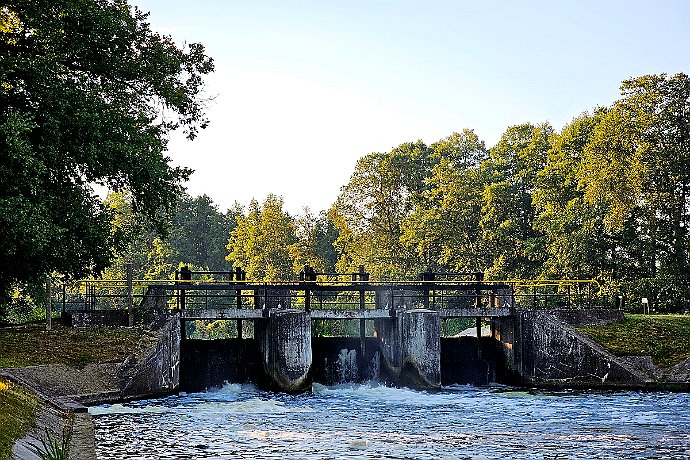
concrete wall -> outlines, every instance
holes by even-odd
[[[439,388],[441,384],[440,357],[440,319],[437,312],[429,310],[417,309],[413,310],[397,310],[395,318],[375,320],[376,335],[380,342],[379,346],[381,351],[381,374],[395,384],[421,389],[428,389]]]
[[[177,391],[179,387],[180,351],[180,328],[179,313],[168,317],[167,321],[158,332],[158,341],[155,347],[146,351],[142,356],[133,355],[126,359],[118,368],[118,377],[121,383],[121,395],[125,398],[163,394]]]
[[[518,310],[512,318],[495,319],[495,336],[498,341],[499,355],[502,359],[498,371],[498,380],[507,383],[577,387],[614,387],[641,388],[650,383],[650,379],[604,349],[555,316],[546,311]]]
[[[172,298],[173,292],[166,289],[162,286],[151,285],[147,289],[139,307],[145,311],[152,309],[159,310],[167,310],[168,305],[168,301]]]
[[[570,325],[591,325],[596,326],[609,324],[622,321],[624,318],[624,313],[622,310],[608,309],[596,309],[567,309],[549,310],[554,316]]]
[[[300,310],[269,309],[269,317],[255,325],[255,337],[257,337],[263,371],[263,375],[267,378],[260,380],[259,384],[265,388],[292,393],[304,392],[311,389],[311,374],[312,356],[311,333],[311,319],[309,314]]]

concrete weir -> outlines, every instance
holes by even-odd
[[[265,386],[281,391],[295,393],[306,391],[311,388],[312,345],[311,340],[311,318],[307,312],[291,309],[270,309],[268,317],[259,328],[259,344],[264,376],[266,378]]]

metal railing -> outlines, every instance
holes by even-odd
[[[236,272],[191,272],[197,276],[220,275],[219,279],[182,279],[170,280],[126,280],[88,279],[62,285],[61,289],[56,289],[56,305],[61,311],[127,309],[131,300],[134,308],[140,308],[148,296],[165,297],[165,305],[172,309],[206,309],[213,308],[260,309],[278,306],[303,309],[333,310],[391,308],[404,305],[409,308],[452,309],[511,307],[518,306],[529,308],[584,308],[596,306],[594,300],[599,290],[599,284],[593,280],[509,280],[505,281],[441,279],[414,281],[370,281],[364,272],[341,274],[316,274],[296,280],[265,282],[242,279],[237,281]]]

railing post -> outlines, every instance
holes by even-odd
[[[432,272],[424,272],[420,274],[421,281],[424,285],[423,294],[423,304],[425,309],[430,309],[430,294],[431,292],[426,283],[427,282],[435,281],[435,274]]]
[[[46,302],[45,306],[46,308],[46,330],[52,330],[52,298],[51,300],[52,294],[52,283],[49,274],[46,278],[45,286]]]
[[[360,373],[360,378],[364,380],[365,376],[364,374],[365,370],[366,358],[365,354],[366,350],[366,324],[365,319],[361,318],[359,322],[360,355],[360,361],[359,365]],[[360,264],[358,273],[359,281],[359,307],[361,311],[365,310],[365,287],[363,283],[368,280],[369,275],[365,271],[364,266]]]
[[[66,285],[64,280],[63,278],[62,287],[62,310],[61,317],[64,323],[65,320],[66,306]]]
[[[127,263],[126,270],[127,301],[128,321],[129,327],[132,327],[134,323],[133,300],[133,267],[132,263]]]
[[[475,290],[475,308],[478,308],[477,309],[481,308],[481,284],[483,280],[483,273],[480,272],[475,274],[476,287]]]
[[[241,268],[236,266],[234,274],[231,270],[230,275],[231,282],[234,278],[235,282],[239,282],[242,278],[241,273]],[[238,310],[242,308],[242,293],[241,289],[235,289],[236,301],[236,306]],[[237,338],[242,340],[243,336],[243,323],[241,319],[237,319]]]

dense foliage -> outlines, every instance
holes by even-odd
[[[191,140],[207,122],[204,117],[202,76],[213,70],[213,63],[199,43],[180,48],[170,38],[151,31],[144,14],[121,0],[16,0],[0,2],[0,207],[0,226],[4,233],[0,249],[0,294],[6,302],[12,286],[41,278],[54,271],[75,277],[99,272],[109,265],[124,236],[111,231],[112,211],[94,194],[93,185],[107,186],[112,190],[128,190],[132,209],[161,230],[174,207],[181,183],[191,171],[171,166],[165,154],[168,132],[181,127]]]
[[[373,153],[360,160],[329,214],[340,233],[335,243],[339,251],[338,268],[348,271],[363,263],[374,273],[412,276],[426,269],[456,271],[481,271],[493,279],[539,278],[598,279],[602,285],[602,296],[625,294],[634,298],[649,297],[657,309],[675,311],[688,308],[690,287],[688,215],[690,210],[690,79],[686,74],[645,76],[622,82],[622,97],[611,106],[580,115],[558,133],[548,124],[523,124],[507,128],[497,145],[488,150],[471,130],[462,131],[427,147],[424,143],[404,144],[388,153]]]

